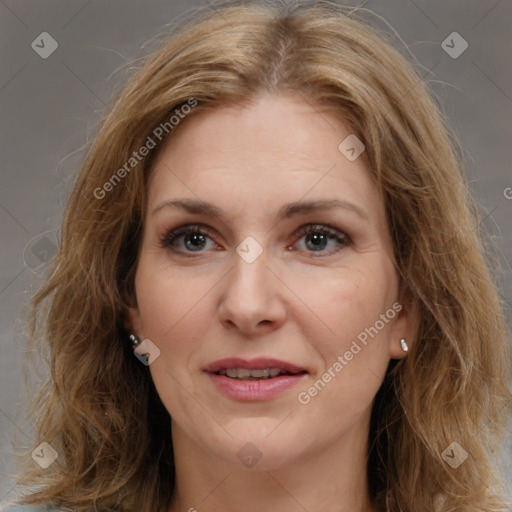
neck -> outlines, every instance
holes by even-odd
[[[310,451],[306,451],[273,469],[258,468],[258,464],[249,469],[218,458],[193,441],[173,422],[173,439],[176,474],[176,483],[172,503],[169,512],[233,512],[252,508],[251,504],[257,505],[257,510],[279,510],[283,512],[307,511],[312,512],[376,512],[369,499],[366,468],[367,448],[366,429],[349,432],[336,441],[326,442],[324,446]]]

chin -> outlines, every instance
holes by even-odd
[[[284,436],[277,433],[279,422],[274,420],[258,422],[251,418],[246,421],[251,422],[251,429],[239,428],[235,431],[227,429],[233,435],[220,450],[218,445],[211,450],[218,456],[241,469],[247,469],[264,471],[278,469],[293,463],[299,456],[298,448],[304,446],[304,439],[302,435],[298,437],[290,435],[289,428],[283,431]]]

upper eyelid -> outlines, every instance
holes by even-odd
[[[201,230],[207,232],[220,233],[217,229],[207,225],[200,222],[192,222],[190,223],[185,223],[171,229],[171,228],[165,230],[166,235],[170,234],[179,230],[186,230],[184,229],[193,230]],[[301,225],[293,231],[296,233],[305,228],[310,227],[316,227],[330,229],[339,233],[342,234],[348,235],[343,229],[335,227],[335,226],[329,223],[323,222],[308,222]]]
[[[168,229],[164,235],[160,237],[164,246],[166,241],[171,235],[175,235],[173,240],[194,231],[201,232],[210,237],[211,233],[219,233],[216,229],[199,222],[193,223],[186,223],[178,226],[172,229]],[[303,224],[293,231],[293,235],[300,235],[300,238],[306,234],[301,232],[309,228],[327,231],[333,231],[342,238],[346,238],[348,241],[352,241],[352,237],[344,230],[336,227],[328,223],[322,222],[308,222]],[[178,231],[183,231],[180,233],[175,233]]]

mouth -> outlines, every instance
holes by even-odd
[[[276,378],[280,376],[287,375],[287,376],[308,373],[306,369],[296,364],[267,357],[261,357],[248,360],[240,358],[234,357],[216,361],[207,365],[203,369],[204,372],[225,376],[232,379],[243,380],[263,380]]]
[[[305,370],[301,371],[292,372],[279,368],[270,368],[250,370],[245,368],[224,368],[214,374],[225,376],[231,379],[247,381],[248,380],[264,380],[273,379],[282,376],[289,376],[307,373]]]
[[[296,364],[265,357],[261,357],[256,359],[246,360],[239,358],[230,358],[217,361],[208,365],[203,368],[217,388],[220,391],[231,399],[243,401],[250,400],[264,400],[269,399],[294,386],[309,373],[306,369]]]

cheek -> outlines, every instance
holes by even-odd
[[[160,267],[156,264],[146,264],[142,259],[136,276],[137,298],[141,319],[143,335],[157,344],[162,351],[172,350],[174,358],[186,351],[190,352],[194,345],[198,343],[199,330],[206,330],[208,317],[206,310],[208,306],[207,296],[214,283],[211,276],[195,277],[182,269]]]
[[[396,296],[397,281],[396,274],[386,264],[380,267],[376,261],[374,266],[358,270],[352,269],[344,275],[340,275],[336,283],[331,283],[328,294],[332,300],[325,303],[329,316],[325,318],[336,334],[322,347],[325,370],[335,375],[321,402],[328,407],[334,406],[334,412],[341,410],[334,403],[354,410],[362,410],[370,404],[381,383],[389,362],[389,332],[395,314],[392,305]]]
[[[167,265],[160,265],[154,261],[145,261],[142,257],[136,277],[137,297],[144,337],[148,338],[160,349],[160,355],[149,367],[150,372],[158,393],[166,408],[176,420],[186,421],[187,416],[186,412],[192,409],[195,415],[201,412],[194,409],[196,403],[201,403],[201,397],[195,394],[192,377],[193,357],[198,350],[208,331],[211,312],[206,310],[209,306],[207,294],[214,284],[209,277],[195,277],[182,269],[171,268]],[[189,399],[192,395],[196,395],[194,400]]]
[[[341,350],[363,331],[374,324],[391,306],[396,296],[397,286],[396,274],[390,262],[370,255],[361,259],[360,264],[334,269],[327,276],[310,276],[297,280],[296,295],[303,298],[311,313],[304,317],[303,326],[310,340],[317,339],[319,343],[325,344],[324,348],[318,347],[321,351],[330,353]],[[389,324],[382,330],[386,331]]]

